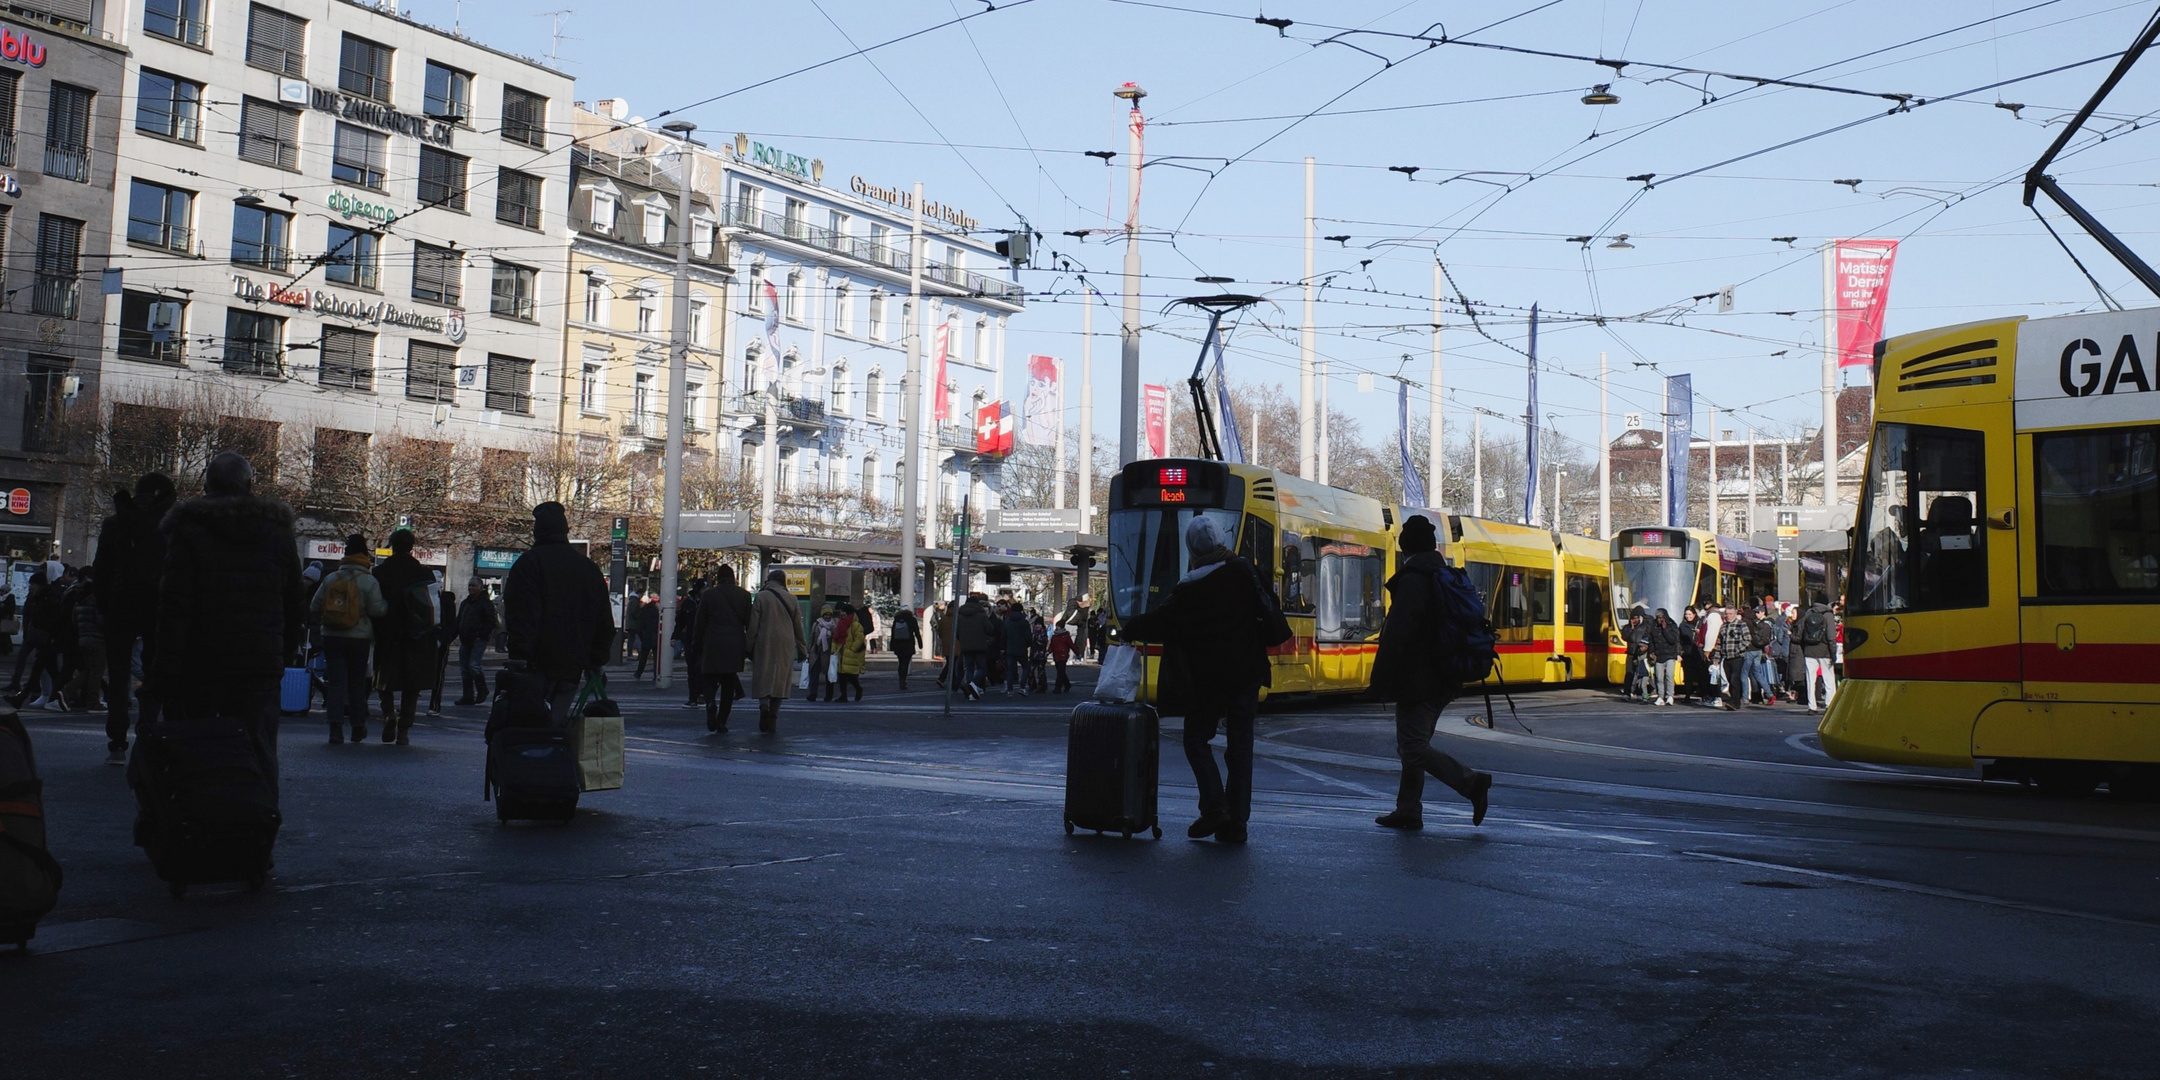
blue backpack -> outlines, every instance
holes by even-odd
[[[1431,574],[1436,632],[1437,665],[1447,681],[1462,684],[1479,682],[1494,674],[1497,658],[1496,640],[1487,617],[1483,600],[1469,576],[1461,568],[1444,564]]]

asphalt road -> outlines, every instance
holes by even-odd
[[[1444,787],[1429,787],[1426,831],[1399,835],[1370,824],[1392,799],[1391,726],[1374,705],[1281,703],[1264,715],[1250,845],[1185,841],[1193,788],[1168,725],[1164,757],[1165,840],[1066,835],[1060,826],[1065,698],[1002,699],[941,711],[939,697],[873,671],[863,705],[788,704],[780,733],[708,736],[676,691],[620,690],[631,736],[626,789],[587,795],[573,826],[499,825],[481,797],[480,710],[423,721],[411,747],[325,745],[319,716],[286,721],[281,755],[286,823],[268,893],[205,886],[174,902],[128,839],[133,801],[92,717],[28,713],[46,774],[54,848],[68,870],[66,893],[27,954],[0,960],[0,1074],[9,1077],[1380,1077],[2155,1077],[2160,1064],[2160,807],[2108,798],[2062,801],[1959,774],[1847,767],[1821,756],[1802,710],[1646,710],[1586,690],[1519,697],[1527,727],[1472,728],[1451,708],[1441,745],[1500,779],[1482,829]]]

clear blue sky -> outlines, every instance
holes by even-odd
[[[1233,345],[1233,378],[1295,385],[1303,156],[1317,157],[1319,232],[1353,238],[1320,246],[1317,269],[1336,272],[1317,318],[1336,369],[1333,400],[1377,429],[1392,426],[1392,394],[1358,394],[1357,372],[1425,374],[1431,265],[1436,250],[1495,338],[1520,346],[1531,302],[1559,317],[1542,325],[1539,351],[1549,368],[1595,376],[1600,350],[1613,358],[1615,412],[1659,410],[1658,370],[1693,373],[1699,396],[1744,415],[1720,427],[1811,422],[1819,413],[1821,270],[1812,248],[1833,237],[1902,237],[1887,324],[1893,333],[2005,314],[2056,314],[2098,306],[2096,293],[2018,200],[2018,178],[2103,77],[2112,59],[1891,115],[1885,92],[1932,99],[2120,51],[2153,12],[2149,0],[1728,3],[1682,0],[1511,0],[1507,3],[1201,0],[1031,0],[755,90],[731,91],[983,8],[981,0],[801,0],[759,5],[662,0],[582,6],[575,0],[467,0],[462,25],[478,41],[535,56],[550,51],[548,9],[571,6],[559,57],[585,100],[622,96],[641,117],[727,94],[683,113],[711,134],[744,131],[826,161],[828,179],[860,173],[899,185],[922,179],[931,198],[962,207],[993,229],[1025,219],[1047,236],[1035,264],[1054,268],[1061,254],[1115,293],[1122,241],[1061,235],[1122,222],[1123,176],[1083,152],[1125,149],[1119,82],[1142,83],[1150,119],[1143,210],[1147,280],[1145,371],[1150,381],[1181,380],[1194,358],[1195,320],[1160,313],[1168,297],[1212,291],[1192,278],[1219,274],[1277,300]],[[2056,174],[2135,247],[2152,242],[2159,135],[2122,124],[2116,137],[2062,163]],[[1446,339],[1452,427],[1470,406],[1521,413],[1522,358],[1473,332],[1451,295]],[[1079,310],[1071,294],[1039,299],[1013,324],[1012,370],[1031,352],[1062,354],[1077,371]],[[1733,79],[1591,63],[1335,30],[1446,34],[1489,43],[1752,76],[1793,77],[1867,93],[1761,87]],[[1595,386],[1564,375],[1543,379],[1545,408],[1571,437],[1595,439]],[[1097,310],[1098,431],[1115,430],[1115,309]],[[2154,120],[2160,60],[2150,60],[2117,90],[2104,115]],[[2153,302],[2092,243],[2071,241],[2107,288],[2129,306]],[[1859,126],[1683,179],[1666,179],[1841,124],[1873,117]],[[449,26],[451,0],[408,0],[414,17]],[[1072,275],[1037,269],[1022,276],[1031,290],[1071,290]],[[1734,312],[1689,298],[1737,284]],[[1578,99],[1607,81],[1622,103],[1587,107]],[[1282,34],[1252,18],[1293,19]],[[1627,176],[1657,173],[1653,191]],[[1622,231],[1633,250],[1606,247]]]

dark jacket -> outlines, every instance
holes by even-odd
[[[606,581],[596,565],[560,536],[541,540],[517,559],[506,577],[504,588],[504,621],[509,659],[528,662],[536,672],[554,681],[576,680],[586,671],[603,667],[611,651],[615,627],[609,606]]]
[[[718,584],[704,591],[697,607],[697,622],[692,635],[690,651],[699,657],[701,671],[707,674],[739,674],[745,667],[749,650],[749,628],[755,604],[749,592],[738,585]]]
[[[660,621],[659,605],[655,602],[645,602],[641,600],[632,616],[632,627],[639,634],[642,647],[651,648],[657,645]]]
[[[191,499],[172,508],[162,523],[164,553],[154,630],[157,646],[152,680],[161,694],[182,698],[229,691],[237,683],[276,684],[303,644],[306,597],[293,527],[295,515],[286,503],[252,495],[226,494]]]
[[[491,637],[499,625],[499,619],[492,598],[483,593],[477,597],[468,596],[458,608],[457,633],[461,641],[482,640]]]
[[[1654,619],[1644,625],[1648,650],[1652,659],[1659,662],[1679,660],[1685,650],[1685,634],[1680,624],[1672,622],[1669,618],[1662,621]]]
[[[57,640],[64,634],[66,616],[65,589],[56,582],[33,582],[28,588],[22,610],[22,621],[27,630],[43,636],[49,640]]]
[[[1386,584],[1390,599],[1380,633],[1371,679],[1370,695],[1377,700],[1443,705],[1459,692],[1459,686],[1436,677],[1439,629],[1436,618],[1433,576],[1444,563],[1436,552],[1417,552],[1400,561],[1397,572]]]
[[[1122,620],[1124,637],[1163,644],[1156,699],[1161,712],[1181,716],[1195,704],[1201,691],[1215,695],[1234,695],[1271,684],[1271,669],[1260,628],[1264,611],[1256,576],[1247,560],[1235,556],[1187,574],[1153,610]]]
[[[1817,603],[1804,610],[1796,626],[1795,640],[1800,642],[1802,655],[1807,659],[1829,660],[1834,656],[1836,632],[1836,622],[1829,606]],[[1820,619],[1817,629],[1823,640],[1809,643],[1806,639],[1811,621]]]
[[[1008,614],[1003,623],[1003,639],[1006,656],[1023,659],[1030,651],[1033,640],[1033,629],[1023,610],[1016,608]]]
[[[961,654],[988,650],[998,638],[997,621],[980,601],[971,598],[961,606],[954,620],[955,647]]]
[[[447,586],[447,581],[444,587],[439,590],[436,635],[439,646],[446,648],[459,639],[459,605],[456,596]]]
[[[891,619],[888,628],[888,646],[895,653],[913,654],[922,647],[922,634],[919,620],[911,610],[902,607]]]
[[[374,666],[379,690],[418,690],[433,686],[436,679],[437,640],[433,617],[424,617],[408,596],[409,591],[423,595],[433,580],[433,574],[409,554],[385,557],[372,570],[387,606],[387,615],[375,620]],[[431,616],[436,606],[431,598],[424,610]]]
[[[69,610],[69,625],[68,640],[79,647],[102,647],[104,636],[100,605],[92,583],[86,582],[71,587],[65,595]]]
[[[164,542],[160,524],[173,505],[170,499],[135,500],[130,495],[102,525],[93,565],[93,584],[101,604],[105,620],[129,635],[147,629],[156,614],[159,578],[163,568]]]

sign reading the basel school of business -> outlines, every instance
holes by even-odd
[[[240,299],[258,303],[274,303],[364,323],[408,329],[446,337],[454,344],[461,344],[466,336],[466,319],[462,310],[439,314],[396,307],[385,301],[352,300],[323,290],[309,290],[275,281],[259,282],[245,275],[234,274],[234,295]]]
[[[858,175],[851,179],[851,188],[856,194],[907,210],[913,210],[914,195],[911,190],[879,186]],[[921,210],[925,217],[944,222],[962,230],[973,230],[979,227],[979,221],[958,208],[925,199]]]

